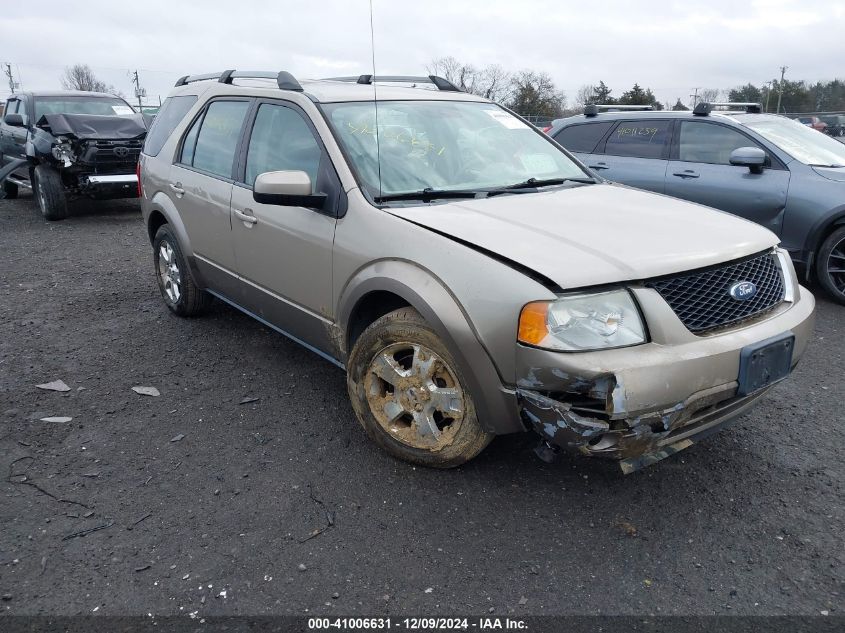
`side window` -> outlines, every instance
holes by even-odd
[[[151,156],[157,156],[169,137],[185,116],[190,108],[197,102],[197,96],[189,95],[168,97],[165,101],[153,122],[147,135],[144,147],[144,153]]]
[[[19,101],[16,99],[10,99],[7,103],[4,114],[8,114],[17,113]]]
[[[680,161],[730,165],[729,157],[732,151],[740,147],[757,147],[756,143],[744,135],[737,131],[721,125],[692,121],[682,121],[680,131],[678,153]]]
[[[612,132],[606,143],[605,153],[610,155],[646,158],[661,158],[670,136],[670,121],[666,120],[643,120],[622,121]]]
[[[322,152],[320,147],[302,116],[296,110],[284,106],[264,103],[259,107],[251,135],[246,162],[245,182],[251,186],[259,174],[270,171],[293,170],[306,171],[314,184],[316,178]]]
[[[245,116],[250,104],[246,101],[214,101],[208,106],[202,119],[196,122],[186,136],[184,143],[180,162],[224,178],[231,178],[235,154]]]
[[[609,129],[613,125],[613,121],[604,121],[602,122],[588,123],[569,126],[559,131],[554,138],[557,142],[570,151],[575,152],[591,153],[604,135]]]

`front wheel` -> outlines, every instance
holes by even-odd
[[[450,352],[437,334],[413,308],[402,308],[379,318],[364,331],[354,345],[348,364],[347,388],[357,417],[371,439],[394,457],[419,465],[440,468],[454,467],[469,461],[485,448],[493,436],[482,429],[476,414],[472,396]]]
[[[34,190],[38,205],[44,218],[49,221],[64,220],[67,216],[67,201],[61,175],[53,168],[43,164],[36,166],[33,173],[34,181]]]
[[[845,227],[841,227],[826,238],[817,254],[816,265],[816,274],[819,282],[830,297],[841,304],[845,304]]]
[[[196,285],[193,280],[188,269],[187,264],[177,240],[169,226],[165,224],[158,229],[153,242],[153,256],[158,285],[162,296],[168,308],[177,315],[185,317],[199,316],[207,308],[211,301],[210,295]]]

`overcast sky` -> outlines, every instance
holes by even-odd
[[[376,70],[384,74],[425,74],[425,67],[433,58],[450,55],[474,65],[498,64],[510,70],[525,68],[548,72],[571,101],[580,86],[604,80],[618,96],[635,82],[654,91],[661,101],[687,100],[695,87],[729,88],[749,82],[759,85],[779,75],[779,66],[788,65],[787,78],[810,80],[845,78],[845,2],[813,0],[616,1],[436,0],[374,0]],[[41,0],[37,3],[4,1],[0,24],[0,61],[9,63],[24,89],[56,89],[64,66],[87,63],[100,78],[129,96],[133,94],[129,71],[137,69],[151,101],[165,95],[180,75],[229,69],[288,70],[301,79],[371,72],[369,0],[256,1],[252,0],[187,2],[154,0],[123,2],[112,0]],[[7,82],[0,80],[0,96],[8,94]]]

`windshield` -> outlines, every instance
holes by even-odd
[[[545,137],[500,107],[490,103],[415,100],[415,101],[378,101],[378,148],[376,140],[376,114],[373,102],[326,104],[325,109],[329,120],[365,187],[373,197],[416,192],[424,190],[482,190],[513,185],[534,178],[539,181],[570,178],[583,178],[588,175]]]
[[[134,115],[134,111],[125,101],[116,97],[83,97],[60,96],[56,97],[36,97],[34,106],[36,122],[45,114],[80,114],[122,116]]]
[[[798,122],[783,118],[769,118],[744,124],[777,146],[802,163],[815,166],[845,166],[845,145],[817,131]]]

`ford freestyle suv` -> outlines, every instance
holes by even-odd
[[[197,316],[216,296],[346,370],[348,391],[356,416],[372,440],[394,456],[425,466],[452,467],[473,458],[495,435],[534,429],[542,438],[537,454],[550,459],[559,448],[619,460],[627,473],[686,447],[747,410],[800,360],[812,330],[814,299],[798,282],[790,260],[771,231],[731,215],[600,180],[529,123],[490,101],[462,92],[440,77],[362,77],[300,82],[287,72],[227,72],[181,78],[153,123],[140,159],[141,205],[152,248],[155,273],[165,304],[179,316]]]
[[[548,134],[593,170],[613,181],[673,196],[726,211],[761,224],[779,236],[805,280],[814,277],[832,299],[845,305],[845,145],[787,117],[761,113],[761,104],[745,103],[710,104],[702,101],[691,111],[635,111],[618,106],[587,105],[584,114],[555,121]]]
[[[2,197],[16,198],[20,188],[33,189],[40,210],[46,220],[60,220],[66,217],[68,200],[80,196],[98,199],[137,198],[138,192],[136,169],[139,154],[147,131],[146,120],[123,99],[106,93],[73,91],[15,93],[9,97],[0,126],[0,180],[2,184]]]

